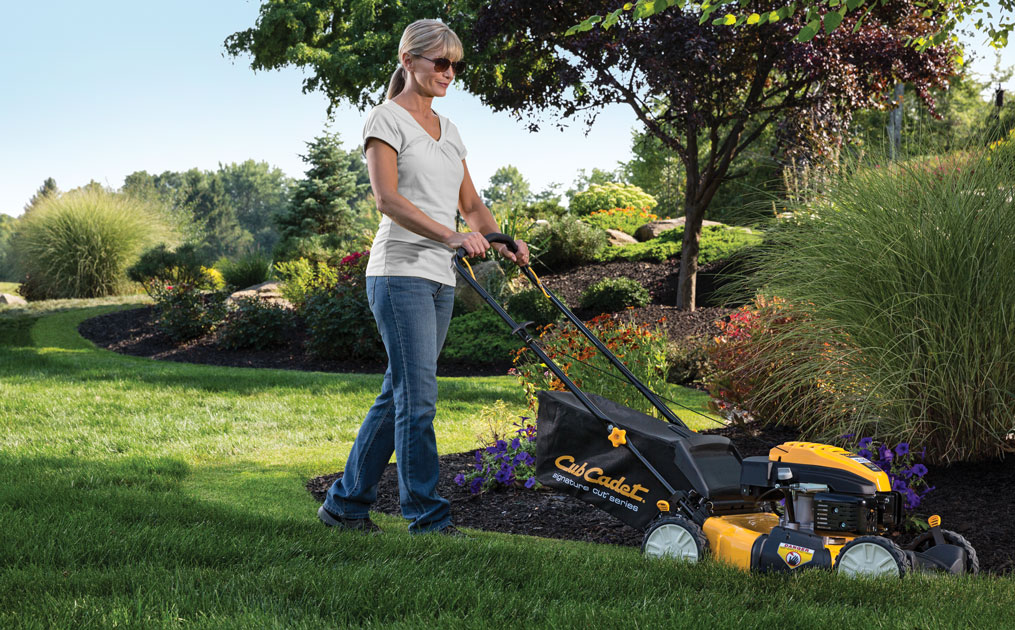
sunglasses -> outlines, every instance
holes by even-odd
[[[465,68],[465,62],[461,61],[453,62],[448,59],[443,57],[435,59],[431,59],[422,55],[414,55],[432,62],[434,65],[434,70],[437,72],[445,72],[450,66],[456,75],[461,74]]]

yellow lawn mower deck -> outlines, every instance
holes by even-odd
[[[887,474],[869,460],[835,446],[805,442],[789,442],[773,447],[767,456],[743,458],[727,437],[694,433],[650,390],[525,266],[522,271],[564,315],[658,411],[662,420],[579,389],[542,349],[526,329],[531,322],[517,324],[473,277],[461,248],[454,257],[455,268],[569,390],[538,392],[536,477],[540,482],[587,501],[646,533],[642,547],[646,556],[698,561],[709,555],[745,570],[793,572],[822,566],[846,575],[901,576],[914,570],[959,574],[979,571],[975,549],[960,535],[940,527],[939,517],[930,518],[930,530],[902,548],[890,537],[898,534],[902,519],[902,495],[892,489]],[[514,247],[513,238],[491,233],[486,240]]]

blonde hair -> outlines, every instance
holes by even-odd
[[[401,38],[398,53],[398,67],[391,76],[387,93],[387,99],[391,99],[404,89],[406,82],[406,73],[401,61],[403,53],[418,55],[430,50],[436,49],[441,51],[438,55],[454,61],[462,60],[463,54],[463,46],[457,35],[445,24],[438,20],[422,19],[414,22],[406,27]]]

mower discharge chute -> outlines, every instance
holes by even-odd
[[[489,304],[569,391],[537,392],[537,481],[583,499],[645,533],[642,549],[647,556],[699,561],[709,552],[721,561],[749,570],[789,572],[816,567],[830,568],[847,575],[904,575],[913,570],[942,571],[953,574],[978,572],[978,562],[974,548],[960,534],[940,528],[940,517],[930,517],[930,529],[903,549],[886,536],[899,531],[902,519],[902,496],[892,489],[887,474],[867,459],[832,445],[792,441],[772,448],[767,456],[742,458],[728,438],[693,432],[651,391],[524,265],[521,271],[660,413],[664,421],[579,389],[544,352],[527,330],[531,322],[518,324],[474,278],[463,248],[453,257],[456,270]],[[502,234],[488,234],[486,239],[515,251],[514,240]],[[773,503],[784,499],[783,514],[774,512]]]

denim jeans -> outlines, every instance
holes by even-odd
[[[330,512],[349,518],[364,518],[376,498],[378,482],[393,452],[396,456],[401,512],[410,521],[409,532],[420,533],[441,529],[451,523],[450,503],[437,494],[439,467],[433,420],[435,416],[437,396],[436,362],[445,339],[453,308],[454,287],[418,277],[370,276],[366,283],[369,303],[388,355],[388,363],[380,394],[367,414],[351,450],[343,475],[329,489],[324,505]]]

